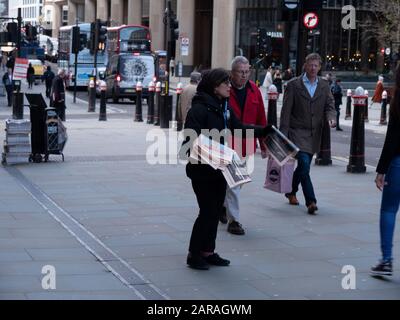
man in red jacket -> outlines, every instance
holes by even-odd
[[[250,74],[250,65],[248,60],[242,56],[237,56],[232,60],[231,75],[231,92],[229,102],[237,118],[241,120],[244,124],[266,126],[266,115],[262,95],[255,83],[249,80]],[[225,200],[226,213],[229,219],[228,228],[228,232],[238,235],[244,235],[245,231],[239,221],[239,201],[240,187],[230,189],[228,188]],[[234,139],[233,145],[239,156],[246,157],[253,155],[256,149],[256,140],[248,141],[245,139],[238,141]],[[228,222],[224,212],[221,217],[221,222]],[[263,152],[265,151],[263,142],[259,141]],[[241,142],[242,148],[238,150]]]

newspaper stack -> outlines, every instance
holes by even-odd
[[[190,156],[191,163],[207,164],[216,170],[221,170],[230,188],[236,187],[236,186],[251,182],[251,179],[247,171],[246,164],[241,162],[240,158],[234,150],[211,139],[203,135],[201,135],[194,141]]]
[[[6,122],[6,138],[4,142],[4,151],[2,155],[2,159],[3,163],[11,165],[16,164],[29,162],[29,160],[31,153],[30,135],[31,131],[31,125],[30,121],[26,120],[15,120],[8,119]]]

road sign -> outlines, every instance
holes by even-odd
[[[385,49],[385,53],[386,55],[390,55],[391,54],[391,50],[389,47]]]
[[[305,13],[303,20],[304,26],[308,29],[313,29],[317,27],[319,20],[319,19],[316,13],[310,12],[306,14]]]
[[[181,40],[181,56],[189,56],[189,40],[190,42],[189,38],[185,37],[182,37]]]

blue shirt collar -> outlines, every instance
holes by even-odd
[[[317,75],[316,79],[314,83],[311,83],[311,82],[308,78],[306,74],[307,73],[304,73],[303,78],[304,83],[306,83],[312,85],[317,85],[319,81],[319,80]]]

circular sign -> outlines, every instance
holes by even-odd
[[[385,52],[386,55],[390,55],[391,51],[391,49],[390,48],[386,48],[385,51]]]
[[[319,20],[317,14],[313,13],[314,12],[310,12],[306,14],[305,15],[303,21],[304,24],[306,28],[311,29],[317,27]]]

